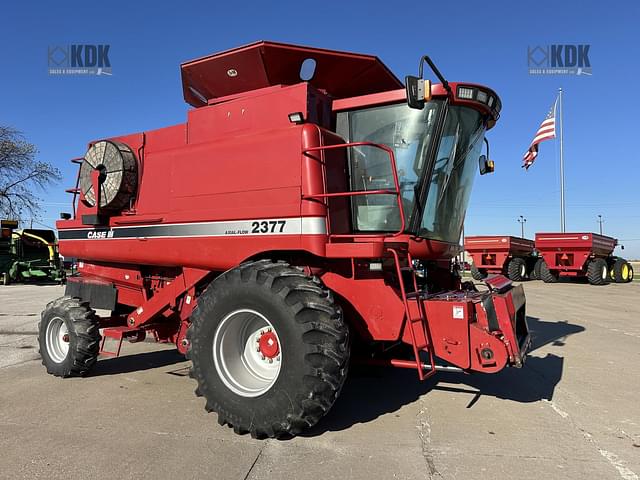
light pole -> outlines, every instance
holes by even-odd
[[[520,215],[518,219],[517,220],[519,224],[520,222],[521,228],[521,237],[524,238],[525,236],[525,224],[527,220],[526,219],[524,216]]]
[[[599,230],[600,235],[604,234],[603,233],[603,226],[604,220],[602,219],[602,215],[600,215],[600,214],[596,216],[598,216]]]

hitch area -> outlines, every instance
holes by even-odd
[[[464,370],[488,373],[494,373],[507,366],[521,367],[530,347],[530,338],[526,317],[524,292],[522,286],[513,286],[509,280],[501,276],[496,276],[488,291],[454,291],[428,296],[424,301],[434,352],[437,357]]]
[[[487,278],[485,292],[476,289],[448,291],[436,294],[429,294],[418,289],[411,254],[406,254],[406,267],[396,250],[389,248],[395,263],[399,287],[399,295],[404,307],[404,316],[400,338],[401,342],[410,345],[413,350],[413,359],[369,358],[365,363],[416,369],[420,380],[428,378],[438,371],[474,371],[494,374],[507,366],[521,367],[531,343],[526,319],[524,290],[521,285],[514,286],[509,279],[501,275],[493,275]],[[446,365],[436,365],[436,360],[443,360]],[[409,279],[402,278],[405,271]],[[425,355],[429,359],[423,362]]]

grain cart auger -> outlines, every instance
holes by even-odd
[[[415,369],[421,380],[441,369],[487,373],[522,364],[529,344],[523,289],[500,275],[489,277],[482,292],[462,282],[450,262],[457,253],[461,227],[478,163],[484,173],[494,168],[482,152],[485,132],[496,124],[502,104],[494,91],[479,85],[447,82],[427,58],[442,83],[432,85],[420,77],[407,77],[407,89],[377,57],[267,42],[261,42],[181,64],[184,99],[192,106],[185,123],[166,128],[91,142],[80,166],[72,213],[58,223],[61,254],[78,259],[79,276],[69,278],[65,296],[49,304],[43,313],[39,337],[42,360],[49,373],[62,377],[87,374],[100,353],[118,355],[123,339],[139,341],[151,334],[156,340],[174,343],[192,362],[191,376],[197,381],[196,394],[205,397],[207,410],[217,412],[219,422],[261,438],[293,435],[314,424],[331,408],[343,385],[351,361]],[[93,309],[110,310],[110,317],[98,317]]]

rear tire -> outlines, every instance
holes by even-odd
[[[49,303],[41,315],[41,320],[38,326],[38,340],[42,363],[46,368],[48,373],[60,377],[83,376],[87,374],[97,361],[101,337],[99,331],[99,323],[94,311],[90,308],[88,303],[72,297],[61,297]]]
[[[482,281],[483,280],[487,277],[487,273],[483,270],[479,270],[475,265],[476,264],[472,264],[471,267],[471,274],[473,279],[478,281]]]
[[[559,278],[558,274],[551,271],[543,259],[539,268],[540,274],[539,272],[540,279],[547,283],[557,283]]]
[[[221,275],[212,282],[198,299],[187,335],[189,343],[187,358],[192,361],[191,375],[199,383],[195,394],[206,397],[206,410],[217,412],[219,424],[231,426],[237,434],[249,433],[255,438],[294,436],[317,423],[329,410],[338,396],[346,378],[350,352],[348,329],[342,318],[342,311],[333,301],[331,293],[316,279],[285,263],[263,260],[246,263]],[[276,340],[275,349],[263,349],[262,340],[265,334]],[[260,364],[268,356],[269,364]]]
[[[508,278],[514,281],[523,281],[526,277],[526,272],[527,270],[526,265],[526,261],[522,258],[518,257],[514,257],[509,261],[507,269]]]
[[[605,259],[601,258],[595,258],[589,262],[587,269],[587,277],[590,284],[595,285],[604,285],[608,282],[609,272],[607,263]]]

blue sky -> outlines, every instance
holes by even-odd
[[[627,257],[640,258],[640,163],[637,144],[640,135],[638,81],[640,67],[637,61],[640,44],[640,3],[631,0],[607,3],[539,1],[530,4],[510,1],[405,3],[364,1],[311,3],[305,2],[205,2],[186,0],[178,3],[150,1],[108,2],[40,2],[28,1],[4,3],[0,33],[0,122],[21,130],[40,149],[39,158],[54,163],[64,174],[63,183],[45,194],[44,223],[52,224],[59,211],[69,211],[70,196],[62,191],[74,183],[76,172],[67,159],[83,155],[88,140],[161,127],[185,121],[187,107],[181,96],[179,62],[262,39],[376,54],[401,78],[416,72],[419,56],[428,52],[449,80],[483,82],[497,91],[503,100],[502,118],[488,136],[497,166],[495,175],[477,178],[466,223],[467,234],[519,234],[518,215],[525,215],[527,237],[538,231],[559,230],[559,182],[556,141],[542,143],[537,163],[526,173],[520,166],[522,155],[561,86],[564,90],[567,230],[597,231],[596,215],[603,214],[605,233],[622,239]],[[113,76],[85,77],[49,76],[47,72],[47,46],[75,44],[109,44]],[[530,76],[527,71],[527,46],[548,44],[589,44],[593,76]]]

